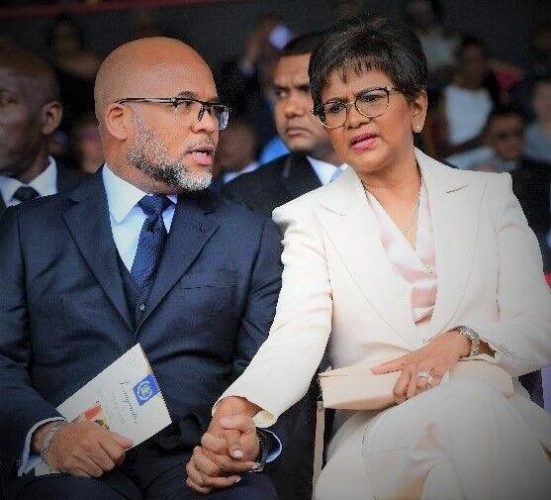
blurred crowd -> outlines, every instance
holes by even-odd
[[[411,0],[406,3],[403,15],[420,39],[427,58],[430,76],[428,90],[430,106],[427,124],[417,138],[418,146],[429,154],[458,168],[511,173],[528,220],[540,238],[545,256],[549,254],[549,176],[551,160],[551,23],[540,24],[531,36],[531,60],[523,68],[492,58],[482,40],[466,34],[450,32],[444,29],[438,3],[427,0]],[[221,135],[215,166],[214,188],[218,189],[243,173],[250,172],[289,152],[287,145],[278,132],[274,115],[274,105],[277,99],[273,83],[274,72],[282,49],[296,35],[274,14],[265,14],[259,18],[248,36],[240,54],[221,64],[217,71],[217,83],[221,101],[231,107],[232,113],[229,127]],[[63,111],[61,125],[50,137],[50,153],[63,163],[87,172],[94,172],[103,162],[93,107],[93,83],[101,58],[86,42],[83,31],[74,19],[67,15],[61,15],[53,20],[46,39],[50,62],[58,80]],[[154,15],[146,13],[136,19],[135,37],[163,34],[163,30],[156,25]],[[362,2],[339,2],[339,17],[361,13]]]

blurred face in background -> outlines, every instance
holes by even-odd
[[[487,135],[487,141],[494,151],[497,156],[503,160],[508,161],[516,161],[521,157],[524,146],[524,126],[522,117],[516,114],[497,116],[492,118],[488,126]]]
[[[313,102],[310,92],[308,69],[310,54],[281,57],[277,65],[274,76],[275,108],[275,117],[277,132],[290,150],[312,156],[323,160],[332,150],[328,136],[324,128],[312,114]]]
[[[218,168],[223,172],[233,172],[241,170],[255,160],[256,152],[256,138],[254,132],[250,126],[239,121],[230,122],[228,128],[220,133],[220,137],[216,154],[216,163]]]
[[[0,175],[10,176],[20,178],[29,169],[42,146],[43,137],[41,131],[42,122],[41,117],[41,106],[38,100],[40,96],[33,95],[34,86],[32,80],[17,74],[12,69],[0,67]]]
[[[73,136],[74,147],[79,167],[82,171],[89,173],[93,173],[104,163],[104,158],[98,128],[94,119],[89,119],[82,122],[76,126]]]
[[[459,67],[462,83],[469,88],[478,88],[482,86],[487,73],[487,62],[484,50],[481,46],[473,44],[465,46],[460,52],[459,57]]]
[[[533,109],[538,121],[547,123],[551,123],[551,81],[545,81],[543,82],[539,82],[535,85],[533,100]]]

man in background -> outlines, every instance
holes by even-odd
[[[270,216],[273,209],[297,197],[330,181],[342,171],[341,162],[334,151],[324,128],[311,113],[313,103],[310,93],[308,69],[311,54],[320,42],[323,33],[315,32],[298,37],[287,44],[283,50],[276,67],[273,81],[275,97],[274,113],[277,131],[291,153],[262,166],[253,173],[242,176],[223,187],[222,194],[229,198],[243,203],[253,210]]]
[[[50,138],[59,126],[62,115],[62,106],[59,100],[59,91],[53,70],[45,61],[19,48],[8,45],[0,49],[0,216],[7,207],[38,197],[50,195],[72,188],[81,181],[84,175],[77,170],[65,168],[57,163],[53,157],[48,155],[48,146]]]

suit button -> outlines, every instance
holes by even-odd
[[[139,306],[139,310],[143,312],[144,311],[146,306],[144,305],[146,304],[140,304]]]

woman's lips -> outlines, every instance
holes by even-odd
[[[355,137],[350,141],[350,148],[357,152],[360,152],[373,149],[376,145],[378,137],[376,134],[363,134]]]

